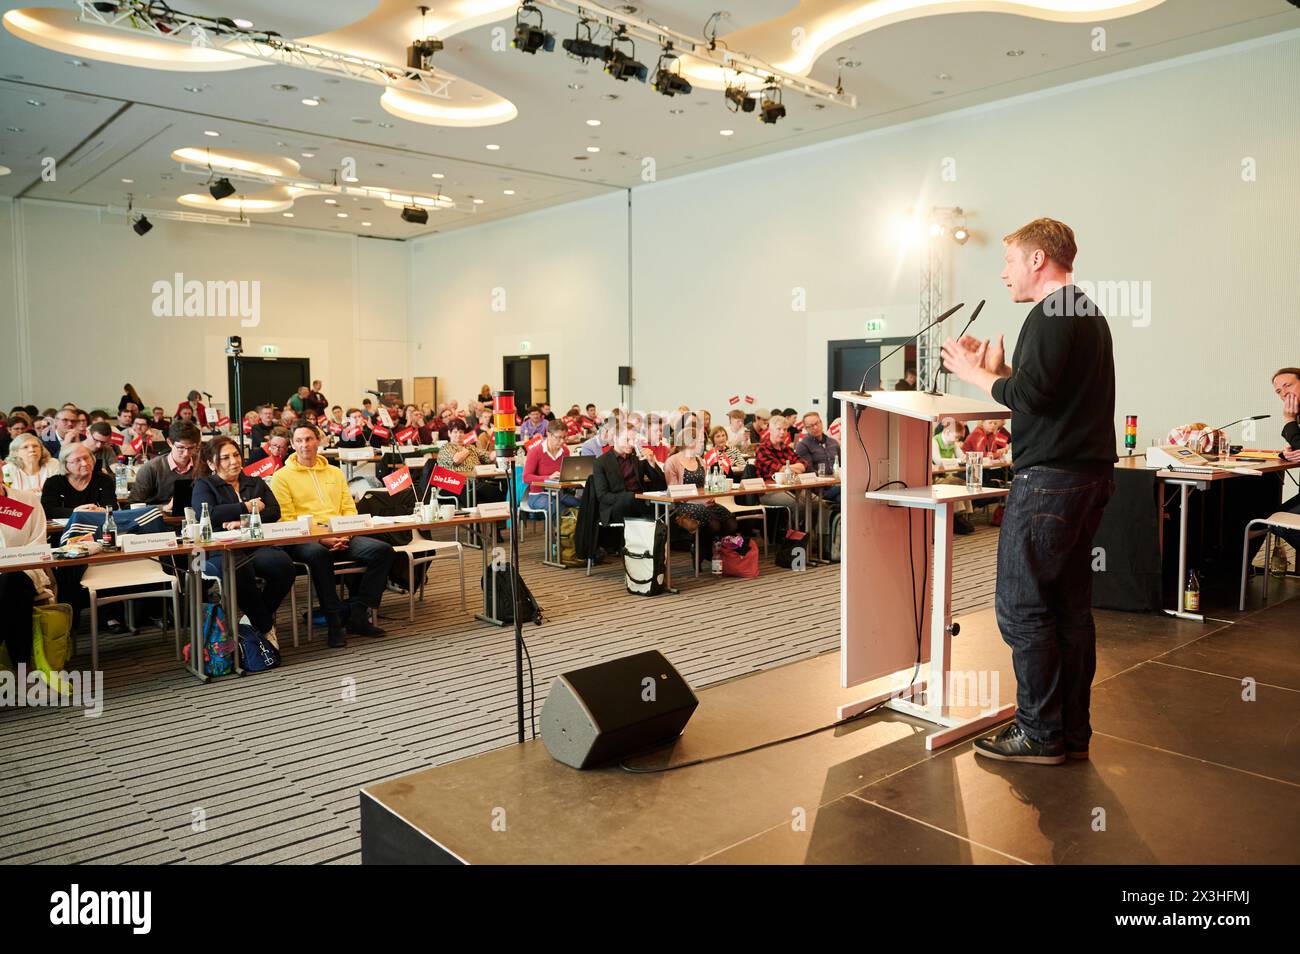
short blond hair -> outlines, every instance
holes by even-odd
[[[1073,270],[1073,264],[1078,250],[1073,230],[1063,222],[1049,218],[1037,218],[1004,237],[1003,243],[1016,246],[1028,254],[1041,249],[1047,257],[1068,272]]]

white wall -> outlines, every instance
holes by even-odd
[[[1071,223],[1079,239],[1078,280],[1150,282],[1150,323],[1111,314],[1118,378],[1117,415],[1138,413],[1141,445],[1174,424],[1199,419],[1218,424],[1251,413],[1277,412],[1268,377],[1278,365],[1300,362],[1300,323],[1291,304],[1291,284],[1300,256],[1300,30],[1141,70],[638,188],[632,193],[634,320],[631,348],[638,406],[724,407],[727,394],[754,393],[760,405],[805,406],[825,391],[826,341],[863,335],[865,319],[885,316],[888,336],[915,333],[919,277],[916,251],[900,256],[894,223],[909,207],[963,206],[976,236],[964,247],[949,247],[947,301],[989,299],[975,331],[1007,334],[1009,350],[1027,307],[1010,303],[1000,280],[1003,235],[1040,214]],[[487,320],[533,334],[553,328],[571,348],[554,386],[557,403],[593,399],[605,406],[618,394],[604,387],[622,345],[616,201],[604,199],[414,243],[418,262],[444,261],[425,310],[460,328]],[[473,370],[447,369],[456,393],[465,395],[482,380],[499,383],[501,342],[494,339],[492,354],[458,354]],[[503,321],[486,309],[490,285],[519,285],[525,274],[522,307]],[[1258,181],[1242,182],[1243,158],[1258,162]],[[956,182],[940,178],[945,157],[956,160]],[[791,310],[795,287],[806,292],[807,312]],[[604,354],[592,355],[592,340],[608,341]],[[449,366],[417,355],[428,368]],[[1272,436],[1278,418],[1261,425]]]
[[[136,237],[122,219],[85,206],[27,200],[0,205],[0,342],[0,405],[31,402],[43,407],[73,400],[85,407],[116,406],[123,381],[131,381],[145,400],[172,409],[192,387],[212,392],[217,403],[227,402],[225,337],[241,334],[248,355],[258,355],[263,344],[276,345],[281,357],[309,357],[313,376],[323,379],[327,396],[344,403],[358,401],[379,377],[407,377],[407,248],[401,243],[285,228],[232,228],[157,220],[148,236]],[[170,281],[177,271],[187,279],[260,282],[260,318],[256,327],[244,327],[239,317],[156,317],[153,311],[155,281]]]
[[[482,384],[501,387],[503,355],[550,354],[553,404],[594,402],[606,409],[618,400],[617,367],[627,363],[627,194],[619,192],[497,223],[410,242],[411,301],[409,333],[413,376],[438,376],[447,396],[465,401],[477,395]]]

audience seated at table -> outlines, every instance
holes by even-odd
[[[621,523],[626,517],[648,517],[653,514],[650,502],[636,499],[636,494],[665,490],[667,485],[663,470],[649,447],[637,448],[635,432],[627,427],[616,434],[613,448],[597,459],[593,469],[593,487],[597,500],[601,524]]]
[[[113,441],[114,430],[111,426],[101,420],[90,425],[85,442],[96,456],[97,465],[104,473],[112,475],[119,456],[118,446]]]
[[[69,443],[80,441],[79,430],[79,416],[74,408],[65,407],[58,410],[54,417],[53,428],[45,433],[42,437],[42,441],[53,456],[58,457],[63,446]]]
[[[777,472],[782,472],[788,464],[792,475],[803,473],[806,467],[789,443],[789,431],[785,418],[774,414],[768,419],[768,425],[756,451],[755,466],[758,476],[770,482],[775,481]],[[783,507],[788,511],[789,527],[793,528],[796,511],[796,500],[793,494],[787,491],[771,491],[762,495],[759,502],[766,506]]]
[[[129,497],[131,504],[146,503],[170,508],[177,478],[193,479],[196,456],[202,440],[198,427],[182,418],[174,420],[168,431],[167,442],[169,446],[169,454],[154,458],[138,469]]]
[[[193,489],[193,507],[200,514],[204,504],[208,504],[214,529],[239,529],[241,517],[257,512],[264,523],[278,522],[282,514],[279,502],[266,481],[242,473],[244,464],[237,443],[229,437],[220,436],[203,445],[198,466],[201,473]],[[240,608],[254,628],[278,646],[274,624],[277,610],[293,584],[295,573],[291,557],[279,547],[268,545],[235,552],[237,597]],[[217,554],[206,559],[205,572],[220,579],[224,554]],[[259,588],[257,579],[263,580],[264,586]]]
[[[355,588],[356,601],[352,604],[346,623],[346,632],[367,636],[382,636],[385,632],[370,622],[369,611],[378,608],[395,554],[391,545],[374,537],[361,535],[351,537],[326,535],[309,542],[288,545],[284,548],[294,560],[308,567],[318,602],[327,617],[328,645],[334,649],[346,646],[346,637],[334,569],[336,561],[355,560],[366,568]],[[327,524],[332,517],[353,515],[358,512],[342,472],[318,454],[321,436],[316,427],[303,424],[296,427],[292,434],[293,453],[271,479],[270,486],[280,507],[282,521],[292,521],[307,515],[313,525]]]
[[[339,438],[338,446],[344,448],[358,448],[372,446],[373,432],[366,415],[361,409],[354,407],[347,411],[348,422]]]
[[[723,469],[731,474],[732,479],[739,480],[747,462],[745,456],[739,449],[731,444],[731,435],[726,427],[720,425],[713,428],[710,434],[712,448],[726,464]]]
[[[680,449],[664,462],[664,473],[667,486],[690,484],[703,491],[706,470],[701,457],[703,439],[698,419],[694,414],[686,413],[679,425]],[[716,536],[734,533],[737,527],[734,515],[715,500],[704,502],[694,502],[687,498],[673,502],[674,522],[689,533],[702,532],[701,548],[706,550],[710,549]]]
[[[39,495],[48,478],[61,472],[58,460],[51,456],[47,447],[32,433],[20,433],[10,441],[8,455],[3,467],[3,479],[5,484],[16,489],[33,492]]]
[[[967,462],[964,447],[963,427],[951,417],[943,417],[940,422],[938,431],[932,439],[932,463],[935,468],[956,466]],[[970,501],[958,501],[953,504],[954,533],[963,534],[973,533],[974,529],[967,516],[973,509]],[[965,473],[936,473],[932,483],[965,487]]]
[[[83,442],[64,445],[59,457],[59,473],[48,477],[42,489],[41,500],[47,519],[64,519],[79,511],[99,511],[115,509],[117,505],[114,479],[98,469],[94,452]]]
[[[185,417],[201,427],[206,423],[206,410],[201,400],[201,391],[191,390],[188,394],[186,400],[179,404],[174,417],[181,418]]]
[[[751,447],[755,448],[763,442],[768,430],[771,415],[762,410],[755,410],[752,420],[747,424],[749,437],[748,442]]]
[[[123,393],[119,399],[118,408],[119,412],[126,409],[129,404],[134,404],[137,413],[148,414],[150,410],[149,406],[145,404],[132,384],[128,383],[123,385]]]
[[[529,407],[519,433],[519,439],[521,443],[526,443],[534,437],[544,435],[549,422],[545,418],[541,407],[534,405]]]
[[[745,421],[745,412],[737,408],[729,411],[723,424],[728,436],[728,446],[743,454],[751,445],[751,432]]]
[[[547,479],[557,479],[563,461],[569,454],[565,441],[568,431],[565,421],[552,421],[548,426],[546,438],[532,447],[526,454],[523,479],[530,490],[527,500],[530,508],[544,510],[547,504],[547,495],[540,485]],[[559,500],[562,508],[579,506],[579,500],[572,490],[560,491]]]
[[[33,608],[35,604],[53,602],[54,590],[51,578],[43,569],[0,573],[0,636],[13,666],[32,662]],[[18,548],[46,542],[46,519],[39,496],[32,491],[0,485],[0,500],[8,498],[33,508],[21,528],[0,523],[0,550]],[[19,691],[27,691],[23,685]]]
[[[967,454],[974,452],[983,453],[986,460],[1001,461],[1009,459],[1011,435],[1002,419],[990,419],[979,422],[974,426],[962,444],[962,450]]]
[[[832,476],[840,451],[839,441],[824,432],[822,420],[819,413],[814,411],[806,413],[803,418],[803,434],[796,446],[796,452],[807,473],[821,473],[827,476]],[[822,498],[833,505],[840,501],[840,486],[826,488]]]
[[[652,454],[658,463],[662,466],[674,451],[668,440],[664,439],[661,419],[656,415],[651,414],[647,419],[645,436],[638,441],[639,448],[643,454],[647,453]]]
[[[597,431],[580,445],[575,453],[579,456],[599,457],[613,447],[614,437],[618,430],[618,418],[612,413],[600,426]]]
[[[278,460],[277,469],[282,466],[288,455],[291,437],[288,429],[277,425],[268,431],[262,445],[253,447],[249,453],[248,462],[253,463],[258,462],[269,456]]]

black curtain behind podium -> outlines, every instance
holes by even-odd
[[[1157,611],[1161,609],[1162,558],[1159,545],[1160,511],[1154,470],[1116,468],[1114,474],[1116,489],[1106,508],[1094,540],[1094,552],[1100,547],[1105,558],[1105,571],[1094,572],[1092,605],[1097,608],[1131,611]]]

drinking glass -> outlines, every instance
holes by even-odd
[[[969,452],[966,458],[966,488],[970,491],[982,490],[983,452]]]

